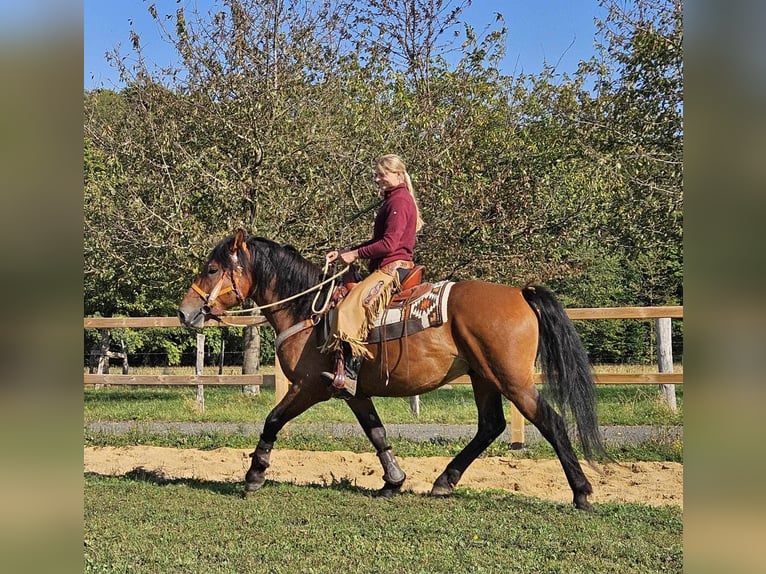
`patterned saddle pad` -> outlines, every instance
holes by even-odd
[[[397,295],[390,306],[384,310],[376,320],[373,327],[368,334],[367,343],[382,342],[401,338],[421,331],[427,328],[439,326],[445,322],[447,317],[447,305],[450,291],[455,282],[445,281],[417,286],[407,292]]]

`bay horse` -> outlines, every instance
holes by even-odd
[[[357,394],[346,401],[376,451],[384,471],[380,496],[390,496],[400,491],[406,477],[394,456],[371,397],[405,397],[427,393],[466,373],[470,378],[478,413],[478,428],[476,434],[433,483],[431,495],[449,496],[469,466],[506,428],[502,397],[508,398],[554,448],[573,493],[573,506],[590,511],[592,487],[584,474],[568,435],[566,419],[573,419],[586,460],[606,454],[597,423],[594,378],[588,356],[570,319],[551,291],[537,284],[519,288],[467,279],[453,283],[443,324],[389,342],[368,345],[374,359],[364,361],[359,371]],[[321,335],[314,307],[314,292],[323,281],[323,271],[292,248],[265,238],[249,236],[241,229],[217,243],[179,305],[178,316],[183,325],[200,329],[206,319],[220,316],[249,297],[256,302],[278,335],[277,356],[290,385],[285,397],[269,412],[245,479],[245,494],[259,490],[265,482],[271,451],[282,427],[312,406],[333,397],[333,390],[320,378],[321,371],[333,371],[333,353],[320,353]],[[544,383],[542,392],[538,392],[533,375],[538,354]]]

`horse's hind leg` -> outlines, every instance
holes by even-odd
[[[346,401],[363,429],[366,435],[375,448],[384,472],[384,486],[377,492],[381,496],[391,496],[399,492],[407,476],[399,466],[388,443],[385,429],[370,398],[364,397],[355,397]]]
[[[474,437],[448,465],[444,471],[436,480],[430,493],[435,496],[446,496],[451,495],[456,485],[469,465],[505,430],[506,424],[502,403],[502,397],[499,391],[493,386],[471,376],[474,389],[474,396],[478,411],[478,428],[477,433]]]
[[[553,447],[560,461],[569,484],[573,492],[573,503],[576,508],[584,510],[592,510],[592,506],[587,497],[592,494],[592,487],[585,475],[575,453],[569,438],[564,420],[540,395],[534,386],[529,386],[523,394],[512,397],[514,403],[525,417],[537,427],[542,435]]]

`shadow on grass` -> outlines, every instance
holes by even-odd
[[[122,475],[118,475],[104,474],[92,472],[86,472],[84,476],[102,479],[120,479],[127,480],[138,483],[147,483],[162,486],[178,485],[200,490],[208,491],[217,494],[227,496],[241,496],[242,492],[242,485],[238,483],[185,478],[169,478],[160,469],[147,469],[144,467],[140,466]]]
[[[231,496],[243,498],[258,497],[262,491],[267,492],[272,489],[277,489],[283,486],[298,487],[309,490],[342,492],[376,498],[380,497],[378,490],[358,486],[349,479],[345,477],[338,479],[333,476],[331,481],[324,481],[320,483],[298,484],[293,482],[266,480],[262,488],[257,491],[244,494],[244,481],[233,482],[217,481],[189,478],[170,478],[160,469],[149,469],[139,466],[121,475],[104,474],[92,472],[86,472],[84,476],[102,479],[120,479],[140,483],[147,483],[159,486],[179,485],[198,490],[202,490],[225,496]],[[427,494],[419,494],[405,490],[394,497],[408,496],[431,497]]]
[[[121,475],[109,475],[86,471],[85,476],[97,478],[117,478],[142,483],[148,483],[160,486],[179,485],[199,490],[208,491],[219,495],[241,497],[257,497],[261,490],[244,495],[243,482],[214,481],[190,478],[170,478],[160,469],[147,469],[141,465]],[[365,496],[376,496],[379,491],[354,485],[349,479],[345,478],[338,480],[334,478],[331,482],[304,484],[266,480],[263,487],[267,491],[284,485],[297,486],[309,489],[339,491],[359,494]]]
[[[89,472],[84,476],[99,479],[116,479],[159,486],[181,486],[222,496],[253,501],[285,488],[300,488],[308,492],[330,492],[349,495],[357,495],[367,498],[385,501],[395,501],[400,500],[403,505],[415,501],[431,501],[440,508],[445,505],[471,503],[466,501],[482,500],[492,504],[507,504],[519,511],[540,514],[554,510],[560,513],[582,516],[589,514],[577,509],[570,503],[556,502],[545,499],[497,489],[477,490],[469,488],[457,488],[451,496],[433,496],[427,492],[418,493],[410,490],[404,490],[391,497],[381,497],[377,489],[364,488],[356,485],[348,478],[336,479],[334,476],[331,482],[299,484],[293,482],[266,480],[263,487],[256,492],[244,493],[243,481],[231,482],[184,478],[169,478],[160,470],[150,470],[143,467],[137,467],[122,475],[108,475]],[[607,503],[594,505],[594,515],[611,515],[630,507],[644,508],[641,504]]]

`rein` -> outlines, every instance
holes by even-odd
[[[319,323],[320,317],[326,313],[330,305],[334,289],[334,280],[345,272],[350,267],[347,265],[343,270],[308,290],[298,295],[304,295],[328,283],[333,283],[333,285],[328,291],[327,299],[321,308],[317,309],[316,305],[319,298],[320,292],[318,291],[312,303],[312,309],[313,313],[311,317],[289,327],[278,334],[275,340],[275,353],[277,352],[284,341],[295,334],[314,327]],[[323,276],[327,275],[328,265],[326,261],[323,272]],[[286,299],[280,302],[286,301]]]
[[[264,305],[256,305],[250,308],[237,310],[223,311],[225,315],[248,314],[280,305],[308,294],[316,290],[317,293],[312,303],[312,316],[286,329],[277,335],[275,342],[275,352],[286,339],[304,330],[315,327],[319,321],[319,317],[326,313],[331,301],[335,280],[346,272],[350,266],[346,265],[343,269],[330,277],[323,280],[319,283],[301,292],[280,300]],[[222,316],[212,313],[211,305],[217,297],[233,290],[240,305],[244,302],[237,287],[235,278],[232,272],[232,285],[222,288],[223,276],[213,289],[209,295],[199,288],[196,284],[192,284],[192,288],[201,296],[206,303],[207,311],[214,319],[226,326],[239,326],[225,321]],[[317,309],[317,304],[321,288],[330,282],[334,285],[329,289],[327,297],[323,305]],[[325,262],[323,277],[327,275],[329,263]]]
[[[254,310],[260,310],[276,306],[298,298],[319,289],[326,284],[334,282],[334,280],[343,275],[349,266],[347,266],[339,272],[317,284],[301,292],[286,298],[261,306],[256,304],[253,308],[229,311],[225,312],[228,314],[233,314],[248,313]],[[322,314],[328,307],[332,289],[326,302],[320,310],[313,309],[315,313]],[[315,304],[319,294],[316,295],[314,302]],[[327,270],[327,266],[325,266],[325,275]]]

